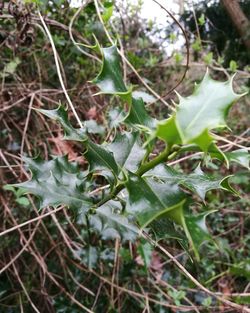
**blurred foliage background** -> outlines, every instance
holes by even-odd
[[[81,145],[62,141],[62,129],[33,110],[32,107],[52,109],[65,101],[58,78],[51,46],[41,25],[37,10],[41,11],[50,30],[57,50],[64,83],[81,119],[89,121],[89,131],[95,141],[104,140],[119,116],[119,106],[117,99],[95,94],[98,90],[91,82],[100,69],[99,55],[86,47],[95,44],[93,33],[103,47],[109,45],[105,30],[99,20],[93,2],[89,1],[79,8],[73,8],[67,0],[6,1],[1,0],[0,5],[0,164],[0,232],[45,213],[38,211],[35,200],[29,196],[20,196],[2,188],[5,184],[20,182],[29,177],[20,157],[24,155],[35,156],[39,154],[48,159],[50,155],[68,155],[69,159],[77,161],[82,168],[86,168]],[[190,281],[178,271],[174,265],[146,242],[140,241],[123,245],[118,241],[105,242],[82,226],[78,215],[63,209],[55,215],[37,220],[0,237],[0,312],[7,313],[22,312],[27,313],[36,311],[32,304],[41,312],[77,313],[86,311],[85,307],[94,312],[158,312],[235,312],[194,287]],[[236,73],[235,91],[248,91],[250,83],[250,52],[247,44],[248,32],[243,36],[226,8],[226,1],[176,1],[177,11],[173,12],[178,23],[165,11],[161,9],[161,22],[166,15],[165,23],[159,23],[156,18],[144,18],[144,1],[104,1],[99,3],[105,26],[143,80],[168,102],[177,100],[174,89],[184,96],[192,93],[194,82],[201,80],[207,67],[215,79],[223,80]],[[250,305],[250,267],[249,178],[249,170],[236,164],[230,171],[236,173],[232,180],[241,194],[240,198],[213,191],[209,192],[210,208],[219,211],[208,218],[208,224],[217,244],[209,243],[203,246],[199,263],[192,261],[175,240],[164,238],[162,244],[177,257],[201,283],[218,294],[231,296],[236,303]],[[245,96],[233,109],[230,116],[229,125],[232,131],[227,137],[238,146],[247,146],[249,133],[249,96]],[[163,118],[169,114],[168,109],[145,89],[135,72],[123,63],[125,81],[142,95],[152,115]],[[185,162],[176,162],[176,169],[193,170],[200,161],[196,156],[189,156]],[[246,20],[250,21],[250,0],[237,1]],[[227,173],[227,169],[208,159],[207,168],[218,173]],[[160,8],[152,0],[152,11]],[[75,259],[74,253],[81,257],[81,262]],[[171,11],[171,5],[166,4],[167,10]],[[184,36],[180,23],[185,31]]]

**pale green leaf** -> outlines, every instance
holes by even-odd
[[[210,130],[217,128],[226,127],[225,119],[232,104],[242,96],[235,93],[232,87],[233,80],[231,79],[225,82],[219,82],[212,79],[207,73],[200,84],[196,86],[194,93],[191,96],[184,98],[179,95],[179,103],[176,108],[176,112],[166,120],[158,122],[157,129],[155,135],[170,144],[187,144],[194,143],[198,145],[203,151],[207,152],[210,146],[213,142],[213,136]]]

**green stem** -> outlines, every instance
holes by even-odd
[[[165,151],[162,152],[156,157],[147,163],[141,165],[141,167],[137,170],[136,174],[139,176],[143,176],[142,175],[156,166],[161,163],[167,161],[171,148],[172,147],[168,146],[163,150]]]
[[[125,188],[125,184],[123,183],[119,183],[115,188],[112,193],[111,193],[106,197],[96,204],[96,207],[99,207],[104,204],[110,200],[114,199],[119,192]]]
[[[169,155],[171,150],[171,146],[167,146],[164,150],[163,152],[162,152],[156,157],[150,161],[141,165],[139,169],[137,170],[136,175],[141,176],[145,173],[153,168],[159,164],[163,162],[167,161]],[[124,182],[120,182],[115,188],[112,193],[111,193],[106,197],[96,204],[96,208],[99,207],[104,204],[110,200],[114,199],[117,196],[119,192],[125,188],[125,184]]]

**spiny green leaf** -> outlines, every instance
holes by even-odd
[[[161,164],[156,167],[145,174],[146,177],[151,176],[155,177],[169,183],[175,183],[183,186],[198,194],[204,201],[206,193],[210,190],[217,189],[223,189],[238,195],[238,194],[230,185],[228,181],[231,176],[228,176],[222,179],[216,179],[207,175],[201,170],[200,166],[197,167],[193,173],[187,174],[182,173],[177,171],[171,167]]]
[[[143,98],[137,98],[139,99],[132,98],[132,103],[130,107],[129,112],[124,121],[126,123],[133,127],[135,127],[142,130],[145,127],[149,129],[151,129],[155,128],[156,122],[156,120],[149,116],[147,112],[146,111],[144,103],[142,99]]]
[[[100,93],[115,95],[117,95],[129,104],[129,109],[124,122],[129,124],[131,126],[135,126],[141,128],[145,127],[152,128],[155,126],[155,120],[148,115],[145,109],[144,103],[142,98],[134,97],[132,95],[132,88],[128,88],[124,83],[122,74],[121,61],[116,45],[114,45],[107,48],[102,48],[99,46],[103,58],[102,61],[102,67],[100,72],[96,78],[92,82],[96,84],[101,89]],[[138,126],[142,125],[142,127]]]
[[[39,112],[56,121],[60,123],[63,128],[65,135],[64,139],[69,140],[80,141],[84,141],[87,139],[86,134],[86,129],[77,128],[79,129],[77,129],[72,126],[68,119],[68,113],[66,109],[61,105],[56,109],[50,110],[39,109],[35,109]]]
[[[105,1],[104,4],[104,11],[102,15],[102,18],[105,23],[107,23],[111,17],[113,13],[113,7],[114,7],[112,2],[108,1]]]
[[[250,155],[247,149],[241,149],[230,152],[226,152],[225,154],[229,161],[230,162],[235,162],[245,167],[250,170],[249,161],[250,163]]]
[[[111,185],[112,184],[113,184],[117,177],[119,173],[118,165],[117,164],[114,158],[114,157],[113,153],[108,150],[103,146],[94,143],[89,140],[88,139],[87,146],[87,151],[85,152],[85,156],[88,161],[89,165],[89,171],[92,172],[99,171],[99,174],[107,178]]]
[[[31,172],[32,176],[30,180],[19,184],[15,184],[14,186],[23,189],[25,193],[32,193],[40,199],[40,208],[50,205],[57,206],[61,204],[66,205],[73,209],[80,208],[83,210],[87,210],[92,204],[91,199],[84,194],[86,191],[86,173],[80,171],[76,164],[69,162],[66,156],[62,157],[57,157],[50,161],[43,161],[39,158],[33,159],[25,158],[25,164]]]
[[[56,121],[61,125],[64,131],[64,139],[67,140],[80,141],[82,142],[87,140],[87,133],[99,134],[103,134],[105,130],[103,126],[97,124],[95,120],[86,120],[84,123],[84,128],[74,128],[71,124],[68,118],[68,112],[61,104],[57,109],[49,110],[39,109],[35,109],[35,110]]]
[[[110,182],[110,183],[114,182],[114,176],[118,176],[118,167],[114,159],[112,152],[109,151],[103,146],[96,144],[89,139],[86,134],[88,130],[89,124],[87,124],[85,129],[75,129],[71,124],[68,119],[67,111],[61,106],[55,110],[37,110],[40,112],[53,119],[58,121],[62,126],[65,132],[65,139],[80,141],[84,142],[86,149],[85,156],[89,163],[89,168],[90,172],[101,171],[102,175],[106,177]]]
[[[120,203],[112,200],[96,209],[95,214],[88,216],[90,226],[93,230],[99,232],[103,240],[111,239],[115,239],[117,238],[123,241],[133,241],[138,237],[139,229],[129,221],[127,217],[121,214],[122,209]]]
[[[100,93],[116,95],[119,95],[121,98],[130,103],[132,95],[131,93],[131,89],[127,89],[127,88],[123,80],[119,54],[118,53],[116,45],[105,48],[100,48],[103,57],[101,70],[97,77],[91,82],[95,83],[99,87],[101,91]]]
[[[185,144],[194,143],[198,145],[203,151],[207,152],[209,147],[213,141],[213,136],[210,130],[220,127],[225,127],[226,125],[225,119],[232,104],[242,96],[235,93],[232,87],[232,79],[225,82],[219,82],[211,79],[208,73],[207,73],[200,84],[196,86],[194,94],[186,98],[184,98],[179,95],[179,103],[176,109],[176,111],[171,117],[166,120],[158,122],[157,129],[155,135],[170,144]]]
[[[134,172],[137,170],[140,163],[144,156],[146,151],[141,147],[139,134],[137,133],[131,133],[125,132],[122,134],[118,134],[114,140],[111,144],[107,145],[107,149],[111,151],[113,154],[116,162],[120,167],[120,169],[125,169]]]
[[[229,162],[229,163],[233,162],[237,163],[246,168],[250,170],[249,161],[250,163],[250,155],[247,149],[239,149],[231,152],[224,152],[225,155]],[[212,152],[211,155],[214,157],[220,159],[218,160],[222,160],[221,156],[217,153],[216,152]]]
[[[210,212],[202,213],[198,215],[187,214],[184,205],[187,199],[184,193],[180,190],[176,184],[158,182],[152,179],[146,179],[130,173],[126,185],[129,195],[126,208],[127,212],[136,218],[142,228],[148,226],[157,219],[166,218],[181,226],[184,230],[187,238],[194,252],[197,259],[199,259],[198,249],[201,243],[211,238],[207,230],[205,223],[205,218]],[[169,231],[166,228],[166,233]],[[173,233],[171,231],[170,237]]]
[[[145,227],[155,219],[164,214],[166,214],[173,209],[178,209],[178,207],[182,207],[185,201],[185,195],[180,190],[176,184],[167,184],[159,183],[153,180],[140,177],[134,174],[130,173],[128,179],[126,183],[126,187],[129,193],[128,203],[127,204],[126,211],[136,217],[141,227]]]
[[[198,249],[202,243],[203,244],[206,241],[212,240],[212,239],[211,235],[210,235],[206,225],[206,217],[210,214],[216,211],[210,210],[196,215],[190,214],[185,214],[185,226],[183,225],[184,228],[186,228],[186,234],[194,250],[195,256],[199,259]]]

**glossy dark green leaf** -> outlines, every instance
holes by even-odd
[[[118,166],[114,158],[114,157],[113,153],[108,150],[104,147],[100,145],[94,143],[88,140],[87,145],[87,150],[85,154],[86,159],[88,160],[89,166],[89,171],[92,172],[99,171],[101,175],[105,176],[111,183],[114,179],[114,178],[118,176],[119,172]]]
[[[30,193],[36,196],[40,199],[40,207],[44,207],[49,205],[53,206],[57,206],[61,204],[66,205],[73,209],[78,209],[87,210],[92,204],[91,199],[86,194],[86,187],[85,182],[87,173],[81,172],[75,163],[69,163],[67,157],[57,157],[50,161],[43,161],[39,158],[33,159],[25,158],[25,163],[29,170],[31,171],[32,175],[31,179],[22,183],[14,185],[15,187],[22,188],[25,193]]]
[[[239,194],[230,186],[229,182],[230,176],[228,176],[222,179],[216,179],[206,174],[201,170],[200,166],[197,167],[193,173],[188,174],[182,173],[177,171],[171,167],[161,164],[156,167],[145,174],[145,176],[152,176],[162,180],[169,183],[175,183],[181,185],[198,194],[204,201],[206,193],[210,190],[217,189],[221,189],[226,190],[237,195]]]
[[[213,140],[213,136],[210,131],[213,129],[226,126],[225,119],[232,104],[242,96],[235,93],[232,87],[232,79],[225,82],[219,82],[211,79],[208,73],[207,73],[200,84],[196,86],[194,93],[190,97],[184,98],[179,95],[179,103],[174,114],[171,117],[164,121],[159,122],[155,135],[170,144],[186,144],[193,143],[198,145],[203,151],[207,151]]]
[[[129,195],[126,208],[127,212],[136,218],[140,226],[144,228],[151,225],[152,222],[166,218],[182,227],[189,242],[194,252],[197,259],[199,259],[198,247],[205,241],[211,239],[211,238],[206,227],[205,220],[206,217],[211,211],[195,215],[186,212],[185,203],[187,198],[183,192],[178,187],[178,185],[170,182],[166,183],[158,182],[152,179],[139,177],[130,173],[126,185]],[[176,232],[171,227],[169,230],[169,237],[175,237],[185,245],[185,243]],[[166,228],[166,234],[168,234],[168,228]]]
[[[185,232],[190,242],[196,256],[199,260],[199,255],[198,250],[201,244],[212,239],[211,235],[210,235],[206,225],[206,218],[207,216],[216,211],[207,211],[196,215],[190,214],[185,214],[185,226],[186,230]]]
[[[149,129],[149,130],[155,128],[156,122],[156,120],[149,116],[147,112],[146,111],[144,103],[142,99],[143,98],[137,98],[139,99],[132,98],[132,103],[128,114],[124,121],[126,123],[132,126],[142,130],[144,126],[145,127]]]
[[[118,134],[112,143],[107,146],[107,149],[111,151],[113,153],[115,161],[120,167],[120,169],[125,169],[134,172],[138,169],[138,167],[146,152],[141,146],[139,134],[137,133],[131,133],[125,132],[122,134]]]
[[[99,207],[94,215],[89,216],[89,221],[91,228],[99,233],[104,240],[111,239],[115,239],[117,238],[123,241],[133,241],[138,237],[139,231],[138,227],[133,224],[129,221],[127,217],[121,214],[121,206],[119,202],[115,201],[110,201],[105,204]]]
[[[145,227],[158,217],[163,215],[163,214],[167,215],[171,210],[175,211],[183,207],[185,200],[185,194],[180,190],[176,184],[159,183],[151,179],[146,179],[130,173],[128,179],[126,183],[126,187],[129,193],[129,197],[126,209],[128,213],[129,213],[136,217],[141,227]]]
[[[81,129],[81,128],[75,129],[71,124],[68,119],[68,113],[66,109],[61,105],[56,109],[52,110],[36,109],[39,112],[56,121],[60,123],[63,128],[65,135],[65,139],[69,140],[80,141],[84,141],[87,139],[86,134],[86,128]]]
[[[100,48],[103,57],[101,70],[97,77],[91,82],[95,83],[100,89],[100,93],[115,95],[119,95],[123,99],[129,103],[131,103],[131,99],[132,95],[131,93],[131,89],[127,89],[127,88],[123,80],[120,57],[118,53],[116,45],[105,48]]]
[[[102,62],[102,67],[100,72],[96,78],[92,82],[96,84],[100,89],[100,93],[115,95],[119,96],[130,105],[124,122],[131,126],[135,127],[142,129],[145,127],[151,129],[155,127],[156,121],[147,114],[143,100],[139,97],[132,97],[132,89],[126,86],[123,80],[121,64],[121,59],[117,49],[116,44],[112,46],[107,48],[100,48],[103,57]]]

